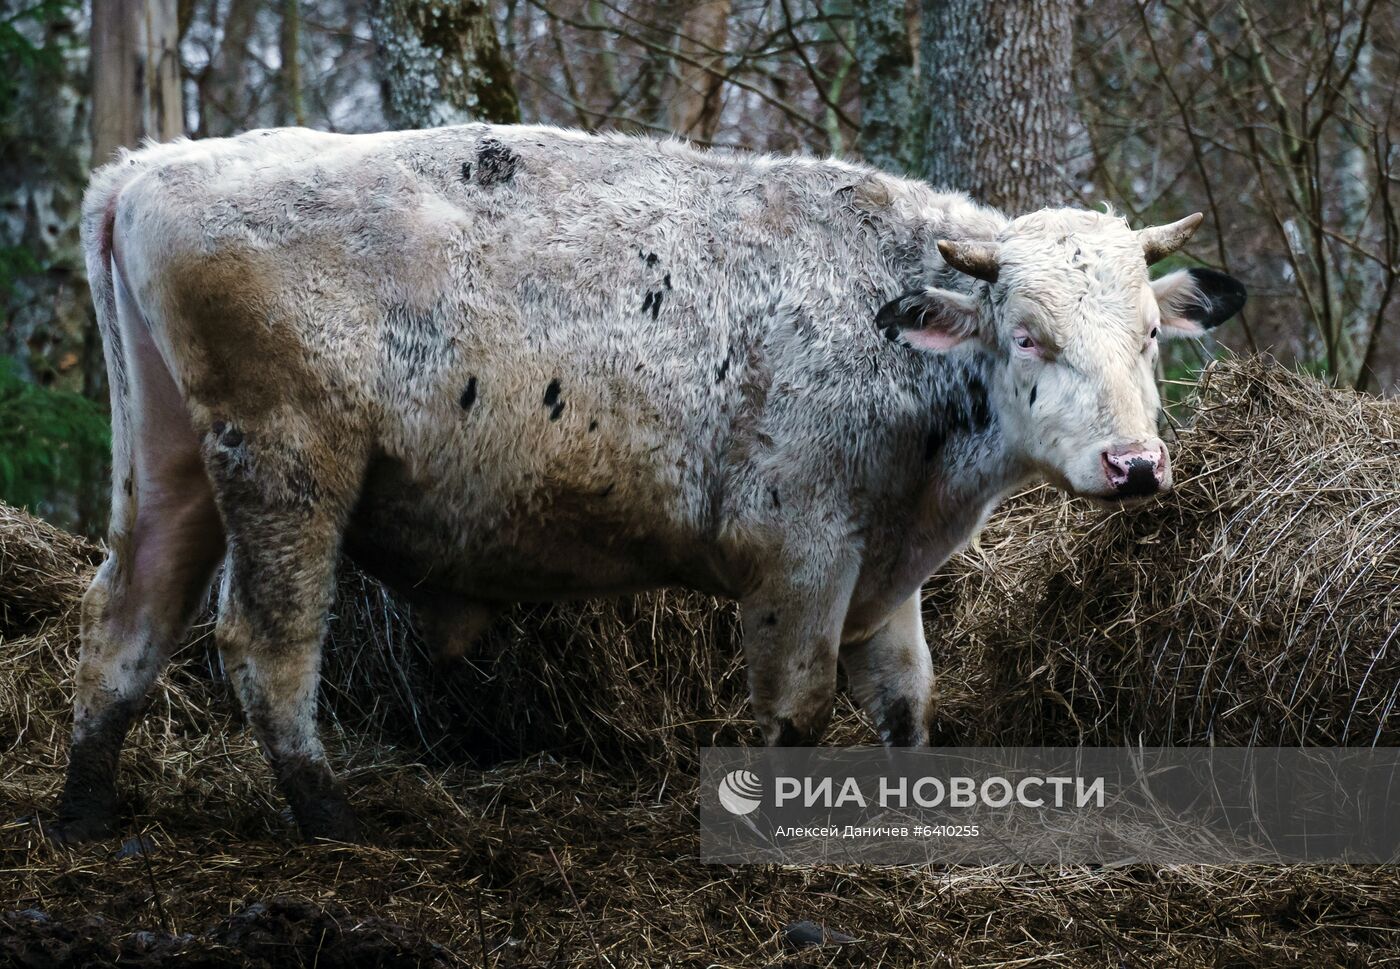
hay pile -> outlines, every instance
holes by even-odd
[[[1358,396],[1258,360],[1215,364],[1202,377],[1193,421],[1172,448],[1178,487],[1172,498],[1138,510],[1111,514],[1040,491],[1018,501],[927,590],[931,641],[953,684],[944,730],[963,741],[998,744],[1010,738],[1044,744],[1400,745],[1400,594],[1400,402]]]
[[[85,592],[93,569],[100,560],[100,550],[91,543],[38,519],[0,504],[0,635],[16,634],[46,618],[63,612]]]
[[[74,601],[96,556],[95,548],[0,506],[0,962],[70,954],[95,965],[641,965],[1038,965],[1371,964],[1393,955],[1400,927],[1400,878],[1389,869],[1291,868],[1065,870],[713,869],[697,864],[693,751],[698,743],[750,741],[734,610],[697,596],[663,593],[618,603],[520,608],[497,623],[478,657],[448,676],[437,673],[397,603],[360,575],[345,576],[329,649],[324,697],[327,741],[368,827],[369,848],[300,847],[218,667],[206,619],[157,689],[150,715],[133,733],[123,763],[128,829],[157,839],[154,854],[110,858],[111,844],[73,853],[41,844],[20,817],[50,805],[60,785],[69,719],[67,685],[76,655]],[[1132,516],[1107,514],[1040,493],[1020,499],[929,591],[926,616],[942,673],[941,738],[994,743],[1157,741],[1394,743],[1400,475],[1396,406],[1334,392],[1265,364],[1235,362],[1208,374],[1198,419],[1175,447],[1181,492]],[[827,923],[862,940],[839,949],[799,954],[783,941],[781,927],[803,918]],[[871,737],[845,703],[835,736],[864,743]]]

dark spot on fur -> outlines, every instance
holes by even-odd
[[[641,312],[644,314],[651,310],[653,305],[654,294],[648,290],[641,308]]]
[[[930,460],[947,445],[949,440],[959,435],[974,434],[984,430],[994,421],[986,385],[979,374],[963,370],[963,383],[952,381],[942,392],[946,395],[933,401],[929,434],[925,441],[925,460]]]
[[[595,432],[598,427],[598,420],[591,420],[588,426],[588,432]]]
[[[722,382],[727,374],[730,363],[730,359],[726,356],[717,369],[715,377],[715,383]]]
[[[1033,387],[1028,399],[1029,407],[1033,408],[1036,402],[1038,394],[1038,384],[1032,386]]]
[[[941,451],[946,441],[946,436],[942,428],[934,425],[929,431],[925,441],[924,460],[929,462]]]
[[[129,476],[125,478],[124,485],[124,490],[126,495],[129,496],[133,495],[134,491],[134,483],[132,478]]]
[[[223,433],[220,439],[223,446],[230,448],[235,448],[241,445],[244,440],[244,436],[242,432],[236,428],[231,427]]]
[[[459,401],[461,408],[465,411],[470,410],[477,398],[477,378],[474,376],[470,376],[465,388],[462,393]]]
[[[659,260],[658,256],[654,252],[647,254],[645,259],[646,263],[649,267],[655,266]]]
[[[464,162],[461,167],[461,177],[463,181],[470,181],[471,177],[472,167],[470,162]]]
[[[543,397],[543,404],[548,407],[553,407],[559,400],[561,393],[561,387],[559,379],[555,378],[548,384]]]
[[[924,741],[922,728],[915,718],[908,697],[902,697],[885,706],[879,727],[881,734],[887,745],[894,747],[906,747],[919,745]]]
[[[773,626],[777,624],[778,620],[776,613],[769,612],[763,619],[764,625]]]
[[[517,172],[519,159],[516,154],[496,139],[488,137],[479,144],[477,154],[477,181],[479,185],[487,186],[510,182]]]
[[[990,404],[986,385],[980,377],[973,375],[968,382],[969,411],[969,431],[983,431],[989,424],[991,420]]]
[[[658,290],[654,295],[654,299],[651,310],[653,320],[658,319],[664,293]]]
[[[778,490],[775,488],[770,488],[769,491],[774,508],[781,509],[782,506]]]
[[[562,401],[557,402],[551,410],[549,419],[552,421],[557,421],[564,411],[566,403]]]
[[[663,282],[665,289],[670,290],[672,289],[672,283],[671,274],[667,273],[664,277]]]

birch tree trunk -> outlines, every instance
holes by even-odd
[[[510,67],[503,57],[488,3],[483,0],[372,0],[370,19],[375,38],[386,120],[395,128],[423,128],[477,121],[518,123],[520,115]]]
[[[922,85],[928,121],[925,149],[927,179],[936,186],[966,191],[976,199],[1015,214],[1066,201],[1067,194],[1061,155],[1074,126],[1071,90],[1072,0],[1038,0],[1034,4],[1005,0],[924,0],[922,27]]]
[[[671,102],[671,128],[676,134],[706,142],[712,141],[720,121],[722,106],[724,52],[727,41],[731,0],[699,0],[682,19],[678,50],[682,57],[677,60],[678,76],[676,95]]]
[[[91,52],[93,105],[92,130],[92,161],[94,166],[106,163],[119,147],[136,147],[145,138],[166,142],[184,133],[180,81],[178,0],[92,0]]]
[[[859,148],[866,162],[895,174],[906,175],[917,170],[921,133],[924,123],[918,107],[915,52],[905,0],[869,0],[854,6],[855,52],[858,63],[861,102]]]

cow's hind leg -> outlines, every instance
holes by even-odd
[[[81,654],[75,681],[74,725],[67,777],[59,805],[57,837],[77,842],[103,836],[113,830],[118,759],[125,736],[144,705],[148,689],[181,639],[203,598],[223,550],[223,533],[187,411],[148,337],[133,333],[125,351],[131,396],[121,403],[129,409],[130,446],[119,449],[108,553],[81,605]]]
[[[362,469],[348,447],[288,433],[286,428],[257,429],[231,420],[214,422],[206,457],[228,534],[229,549],[221,591],[216,638],[226,669],[304,837],[348,841],[358,840],[358,825],[341,788],[331,772],[317,728],[316,715],[321,652],[343,528]]]
[[[850,687],[887,746],[922,746],[928,743],[928,722],[933,679],[931,659],[923,631],[920,594],[916,593],[897,608],[885,625],[866,641],[842,645],[840,656]]]

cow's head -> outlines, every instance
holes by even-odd
[[[1245,301],[1244,287],[1231,277],[1208,269],[1186,269],[1151,280],[1147,267],[1183,246],[1202,219],[1198,213],[1173,224],[1134,231],[1119,217],[1080,210],[1060,209],[1039,211],[1015,220],[993,241],[940,240],[938,249],[947,266],[975,280],[969,291],[933,288],[904,295],[889,318],[911,345],[942,353],[969,340],[978,340],[1005,362],[992,393],[1010,443],[1055,484],[1075,494],[1111,501],[1139,498],[1171,489],[1171,471],[1167,451],[1158,433],[1160,403],[1154,372],[1158,341],[1177,336],[1198,336],[1239,312]]]

